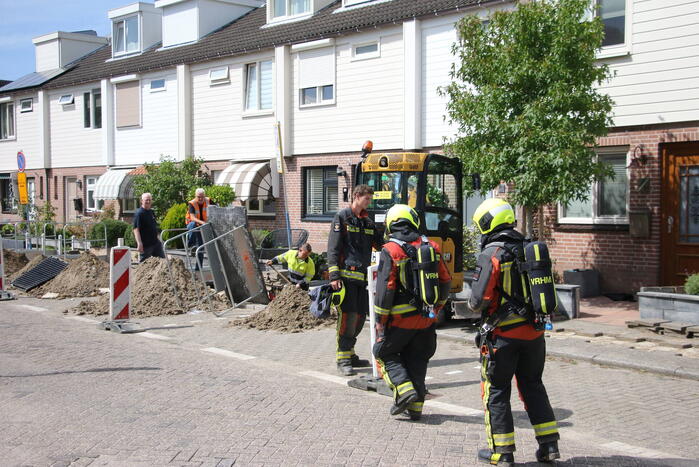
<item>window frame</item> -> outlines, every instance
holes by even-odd
[[[167,82],[165,78],[159,78],[155,79],[151,79],[149,82],[149,91],[152,93],[159,92],[163,92],[167,90]],[[160,83],[158,82],[162,82],[162,86],[154,87],[154,83]]]
[[[330,84],[322,85],[308,87],[299,89],[299,108],[305,108],[332,105],[336,103],[335,91],[335,87],[334,83]],[[310,89],[316,89],[316,101],[313,103],[304,104],[303,92]],[[332,99],[323,99],[322,94],[324,87],[333,87],[333,95]]]
[[[356,61],[367,60],[376,58],[380,58],[381,54],[381,44],[380,38],[376,40],[352,44],[351,49],[351,61]],[[357,49],[364,47],[370,46],[372,45],[376,45],[377,49],[376,51],[359,54],[357,54]]]
[[[14,101],[9,101],[0,103],[0,141],[9,141],[16,140],[16,124],[15,105]],[[3,135],[4,131],[3,126],[8,125],[7,134]],[[5,123],[7,118],[11,124],[11,132],[10,130],[10,126]]]
[[[74,103],[74,95],[75,94],[72,93],[68,94],[64,94],[60,96],[58,100],[58,104],[64,106],[69,105],[73,105]]]
[[[252,215],[258,217],[276,217],[276,206],[275,208],[275,212],[268,212],[264,211],[264,205],[269,202],[273,204],[274,200],[259,200],[247,199],[243,204],[247,211],[248,215]],[[257,209],[253,209],[249,206],[251,201],[260,201],[260,207]]]
[[[112,37],[114,38],[112,42],[112,57],[118,57],[125,56],[141,52],[142,46],[141,47],[142,41],[140,14],[136,13],[137,14],[128,15],[112,21]],[[135,50],[128,50],[128,36],[127,21],[136,18],[137,38]],[[115,48],[118,44],[117,39],[118,38],[117,31],[120,24],[123,24],[123,50],[118,50]]]
[[[102,129],[102,116],[101,93],[101,89],[98,88],[83,92],[83,129]],[[98,108],[96,101],[98,95],[100,98],[100,104]],[[99,107],[99,113],[97,111]]]
[[[256,115],[274,113],[274,60],[270,58],[271,59],[263,59],[247,63],[242,67],[243,75],[243,98],[242,100],[243,106],[242,112],[247,115],[255,114]],[[271,91],[272,99],[269,108],[261,108],[262,97],[261,88],[262,83],[261,68],[261,63],[270,63],[271,67],[271,71],[272,87]],[[249,76],[249,68],[252,64],[256,67],[256,92],[257,108],[248,108],[248,102]]]
[[[632,0],[624,0],[624,42],[622,43],[603,46],[597,51],[596,57],[600,59],[625,56],[631,54],[632,50],[632,15],[633,9]],[[599,15],[602,0],[591,0],[591,5],[590,16],[595,17]]]
[[[228,65],[224,65],[226,66],[210,68],[208,73],[210,86],[213,86],[221,84],[225,84],[230,83],[230,69]],[[218,72],[222,72],[225,71],[225,76],[217,77],[213,76]]]
[[[300,13],[290,14],[291,8],[291,4],[293,0],[285,0],[285,13],[282,15],[275,15],[275,0],[269,0],[267,5],[268,17],[268,22],[281,22],[286,20],[295,19],[306,17],[312,15],[313,11],[314,4],[313,0],[301,0],[308,2],[308,10]]]
[[[95,187],[100,176],[98,175],[87,175],[84,180],[85,192],[85,200],[86,212],[101,212],[104,205],[104,200],[98,200],[94,199],[94,195]],[[92,200],[94,205],[91,208],[90,203],[90,192],[92,192],[93,196]],[[90,183],[90,179],[94,179],[94,182]]]
[[[24,98],[19,101],[20,103],[19,107],[20,113],[25,113],[32,112],[33,110],[33,99],[34,98],[30,97],[28,98]],[[25,105],[28,101],[29,105],[28,108],[25,108]]]
[[[596,152],[596,159],[608,159],[617,158],[623,155],[626,174],[626,192],[625,215],[614,215],[612,216],[599,214],[599,202],[602,185],[606,182],[593,182],[591,189],[591,195],[590,199],[591,207],[591,217],[569,217],[565,216],[565,207],[559,203],[557,207],[558,223],[567,225],[576,224],[599,225],[629,225],[630,197],[631,193],[630,172],[627,161],[629,160],[629,146],[622,147],[610,147],[598,148]]]
[[[327,187],[335,187],[336,190],[339,190],[339,184],[337,174],[337,165],[329,166],[311,166],[303,167],[302,173],[303,199],[303,207],[302,220],[308,220],[331,221],[335,214],[340,208],[339,191],[337,198],[337,206],[334,211],[326,209],[325,203],[329,201],[325,195]],[[308,173],[313,170],[323,170],[322,186],[323,198],[323,204],[322,213],[308,213]],[[325,175],[329,172],[329,176]]]

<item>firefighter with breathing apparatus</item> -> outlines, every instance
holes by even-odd
[[[390,208],[386,214],[385,223],[387,237],[381,252],[378,267],[374,308],[377,315],[377,341],[374,345],[373,351],[384,379],[394,392],[394,402],[390,410],[391,415],[399,415],[407,411],[412,420],[420,420],[426,392],[425,380],[429,359],[434,355],[436,348],[436,315],[447,299],[452,279],[443,261],[437,244],[418,233],[420,222],[417,212],[407,205],[398,204]]]
[[[545,361],[544,327],[550,327],[550,319],[557,306],[548,250],[544,242],[528,242],[515,228],[515,216],[512,208],[505,200],[494,198],[483,201],[472,216],[481,233],[481,251],[474,274],[469,305],[474,311],[481,312],[481,327],[476,341],[481,353],[481,380],[488,448],[478,451],[478,460],[492,465],[513,465],[515,444],[513,419],[510,402],[512,377],[516,375],[517,385],[539,445],[536,455],[538,462],[549,462],[560,457],[558,446],[559,435],[556,420],[542,380]]]

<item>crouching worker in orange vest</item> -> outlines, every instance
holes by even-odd
[[[429,361],[436,351],[436,316],[447,300],[451,281],[449,273],[442,259],[437,245],[418,233],[420,220],[416,211],[406,205],[395,205],[387,212],[385,221],[388,240],[384,245],[379,259],[374,309],[377,314],[377,341],[372,348],[384,379],[393,390],[394,402],[390,410],[391,415],[399,415],[407,411],[411,420],[420,420],[426,393],[425,380]]]
[[[282,264],[286,266],[289,272],[289,280],[298,287],[304,290],[308,290],[311,281],[315,274],[315,263],[309,256],[312,251],[311,245],[308,242],[297,250],[290,250],[285,253],[281,254],[266,262],[267,265],[278,264]]]
[[[205,196],[205,190],[201,188],[197,188],[195,192],[195,198],[188,202],[186,217],[186,226],[188,231],[187,238],[188,247],[194,250],[203,244],[203,239],[200,231],[191,232],[191,230],[207,223],[208,217],[207,213],[208,207],[212,204],[209,198]],[[203,250],[198,254],[198,261],[194,269],[199,271],[199,264],[203,264],[204,256]]]

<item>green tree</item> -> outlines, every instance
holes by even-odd
[[[605,135],[611,123],[612,100],[598,91],[598,86],[610,78],[609,67],[595,63],[595,52],[600,48],[603,37],[603,26],[600,18],[584,22],[590,0],[542,0],[533,2],[519,2],[515,10],[494,13],[487,23],[474,16],[467,16],[457,23],[458,41],[452,48],[457,60],[451,71],[452,83],[439,91],[448,97],[448,120],[457,127],[457,135],[445,144],[448,153],[457,156],[463,161],[465,173],[480,173],[483,192],[494,188],[503,181],[514,184],[515,190],[509,194],[509,202],[526,208],[526,232],[532,235],[531,215],[534,209],[545,204],[587,199],[591,182],[612,176],[611,169],[595,157],[594,148],[598,137]],[[539,216],[540,233],[544,222],[543,216]]]
[[[158,218],[162,218],[170,206],[187,201],[188,193],[192,187],[205,187],[211,184],[210,178],[200,170],[203,160],[194,158],[187,158],[180,162],[167,157],[161,159],[160,164],[145,164],[146,174],[137,176],[134,180],[134,190],[137,197],[146,192],[151,193],[153,198],[153,208]]]
[[[233,188],[229,185],[212,185],[205,188],[206,196],[210,198],[212,202],[221,207],[229,206],[235,199],[235,194]],[[188,201],[194,198],[197,187],[192,187],[189,191],[187,201]]]

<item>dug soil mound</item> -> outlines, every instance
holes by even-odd
[[[4,269],[4,273],[7,278],[14,274],[18,271],[22,269],[30,261],[24,253],[18,253],[12,250],[4,249],[3,248]]]
[[[252,328],[262,330],[272,330],[285,333],[294,333],[321,327],[334,326],[337,315],[319,319],[314,317],[309,311],[311,302],[307,292],[299,289],[294,286],[285,286],[272,302],[264,309],[247,318],[230,322],[231,326]]]
[[[81,297],[100,295],[99,288],[109,288],[109,266],[107,262],[88,252],[84,252],[77,258],[69,261],[68,266],[59,274],[54,278],[41,286],[31,291],[32,295],[41,296],[47,293],[54,293],[58,294],[58,298]]]
[[[206,303],[199,304],[199,295],[197,290],[202,293],[211,292],[198,281],[193,280],[191,275],[186,269],[183,261],[177,258],[170,260],[172,271],[172,278],[168,270],[167,261],[160,258],[152,257],[132,269],[131,282],[131,317],[144,317],[182,314],[198,306],[205,310],[209,309]],[[101,315],[109,312],[109,294],[105,294],[95,301],[83,301],[77,306],[67,312],[78,314]],[[212,299],[215,310],[222,310],[230,306],[227,301],[216,294]],[[171,286],[175,282],[181,301],[180,306]]]
[[[9,281],[7,282],[12,282],[18,278],[26,272],[30,270],[36,266],[46,258],[42,255],[37,255],[28,262],[22,267],[13,274],[9,276]],[[8,274],[6,270],[6,275]]]

